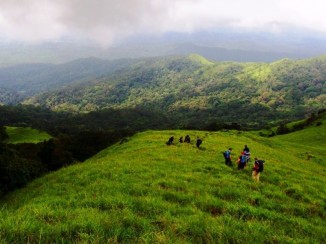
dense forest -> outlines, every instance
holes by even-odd
[[[97,111],[104,109],[125,109],[140,108],[171,116],[178,126],[182,127],[189,123],[194,124],[206,122],[233,122],[250,125],[254,128],[264,126],[270,122],[278,122],[285,119],[292,120],[302,118],[311,113],[326,107],[326,57],[322,57],[306,60],[293,61],[286,59],[269,64],[261,63],[211,62],[197,55],[193,55],[186,57],[178,57],[143,59],[128,67],[90,81],[77,84],[55,91],[51,91],[26,99],[23,103],[49,108],[55,111],[67,111],[75,113]]]
[[[198,55],[191,55],[184,57],[179,56],[138,59],[110,60],[110,61],[93,58],[77,60],[66,64],[55,65],[45,64],[27,64],[0,68],[0,103],[5,105],[0,107],[0,125],[25,125],[44,130],[54,135],[63,134],[72,134],[80,131],[109,130],[126,130],[132,133],[148,129],[194,129],[215,130],[223,128],[246,129],[257,129],[275,126],[288,121],[306,118],[310,115],[326,108],[326,56],[310,59],[294,61],[286,59],[271,63],[212,62]]]
[[[65,127],[66,131],[63,130],[53,134],[54,138],[38,143],[24,143],[10,144],[5,141],[8,137],[5,127],[0,126],[0,197],[8,192],[24,185],[34,179],[48,172],[57,170],[65,166],[83,161],[97,153],[101,150],[133,134],[130,130],[104,130],[99,128],[87,129],[74,128],[72,123],[69,127]],[[42,125],[43,128],[51,130],[51,123],[55,122],[50,119]],[[37,126],[37,123],[27,120],[28,123]],[[18,123],[17,126],[26,126],[27,123]],[[68,128],[73,128],[72,131]]]

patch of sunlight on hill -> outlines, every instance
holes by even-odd
[[[259,137],[253,133],[233,131],[217,132],[169,130],[165,131],[148,131],[137,134],[123,143],[119,143],[104,150],[84,163],[67,167],[36,180],[24,188],[8,195],[0,204],[0,239],[7,243],[52,243],[56,242],[135,243],[143,242],[150,243],[266,243],[270,242],[283,243],[323,243],[326,237],[324,228],[326,224],[325,203],[326,192],[325,185],[326,172],[325,167],[287,152],[294,150],[293,145],[283,140]],[[252,160],[244,170],[237,170],[235,162],[245,143],[249,146],[253,157],[265,159],[265,168],[261,175],[261,183],[253,182],[251,175]],[[233,147],[233,167],[226,166],[222,153],[228,147]],[[191,143],[178,143],[179,136],[191,136]],[[198,135],[204,142],[198,150],[195,144],[195,140]],[[174,144],[168,147],[165,143],[172,134],[175,138]]]
[[[326,148],[326,120],[324,120],[324,121],[321,125],[317,125],[315,124],[306,129],[287,134],[278,136],[278,139],[283,140],[290,142],[295,142],[299,144],[305,145],[316,146],[321,146]]]
[[[243,78],[241,77],[245,76],[249,76],[253,79],[260,82],[263,82],[267,80],[270,74],[272,74],[272,70],[269,64],[259,63],[256,64],[252,63],[248,63],[245,67],[242,73],[239,76],[241,81]]]
[[[203,65],[211,65],[215,63],[213,62],[208,60],[202,56],[201,56],[197,54],[192,54],[188,55],[188,58],[193,61],[196,62],[197,62]]]
[[[16,127],[6,126],[6,131],[9,137],[10,138],[6,140],[6,143],[14,144],[23,143],[37,143],[45,141],[43,140],[48,140],[52,138],[50,135],[45,132],[34,129],[27,127]]]
[[[271,63],[271,66],[286,65],[290,65],[294,63],[294,62],[296,62],[291,59],[287,58],[282,58],[284,59],[281,59]]]
[[[308,160],[313,161],[326,166],[326,116],[322,120],[321,124],[315,123],[307,128],[302,130],[283,135],[279,135],[272,139],[284,145],[284,148],[287,148],[288,153],[294,154],[298,157]]]

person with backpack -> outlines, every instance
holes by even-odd
[[[224,152],[223,153],[225,160],[225,164],[229,166],[232,166],[231,155],[232,148],[230,148]]]
[[[243,151],[245,153],[249,153],[250,151],[247,145],[245,145]]]
[[[198,149],[202,143],[202,138],[201,140],[198,136],[197,138],[196,145]]]
[[[166,141],[166,145],[171,145],[172,144],[174,140],[174,136],[171,136],[167,142]]]
[[[264,169],[264,162],[265,162],[264,160],[260,160],[257,158],[255,158],[255,161],[253,166],[252,177],[254,181],[259,182],[260,174]]]
[[[189,143],[190,143],[190,136],[188,135],[186,135],[184,141],[184,142]]]
[[[247,160],[247,164],[250,160],[250,151],[247,145],[245,145],[243,151],[247,159],[246,162]]]
[[[247,163],[247,155],[246,157],[245,152],[241,152],[241,154],[238,159],[238,170],[240,170],[244,169]]]

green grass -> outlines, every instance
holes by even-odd
[[[201,56],[197,54],[191,54],[187,57],[189,57],[189,59],[195,61],[193,62],[197,62],[203,65],[212,65],[215,63],[213,62],[212,62]]]
[[[254,132],[148,131],[133,136],[128,142],[111,146],[85,162],[65,168],[36,180],[24,188],[8,195],[0,204],[0,239],[4,243],[54,243],[58,242],[91,243],[285,243],[326,243],[325,167],[326,147],[325,136],[326,128],[325,124],[291,134],[269,138],[258,137]],[[238,171],[235,165],[231,168],[225,165],[222,153],[227,147],[232,146],[235,160],[245,144],[249,146],[253,155],[266,160],[265,169],[261,176],[261,183],[253,182],[251,178],[251,163],[244,171]],[[172,134],[176,139],[187,134],[193,139],[199,135],[203,140],[202,149],[197,149],[194,144],[176,143],[170,146],[164,144]],[[312,154],[311,158],[304,157],[306,151]]]
[[[9,137],[10,138],[6,140],[6,143],[14,144],[23,143],[37,143],[45,141],[43,140],[48,140],[52,138],[50,135],[45,132],[44,132],[34,129],[27,127],[14,127],[6,126],[6,131]]]

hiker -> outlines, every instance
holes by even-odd
[[[179,142],[182,143],[183,143],[183,136],[182,136],[179,138]]]
[[[245,152],[241,152],[241,154],[238,159],[238,170],[241,170],[245,168],[247,161],[247,155],[246,157]]]
[[[198,149],[202,143],[202,141],[198,136],[197,138],[196,145]]]
[[[247,145],[245,145],[243,151],[245,153],[249,153],[250,151]]]
[[[232,166],[231,155],[232,148],[230,148],[223,153],[225,160],[225,164],[229,166]]]
[[[264,168],[264,162],[265,162],[264,160],[260,160],[257,158],[255,158],[255,160],[252,171],[252,177],[254,181],[259,182],[260,172],[262,172]]]
[[[167,142],[166,143],[167,145],[171,145],[172,144],[174,140],[174,136],[171,136]]]
[[[246,162],[248,163],[250,160],[250,151],[247,145],[245,145],[243,151],[246,157]]]
[[[188,135],[186,135],[184,142],[190,143],[190,136]]]

